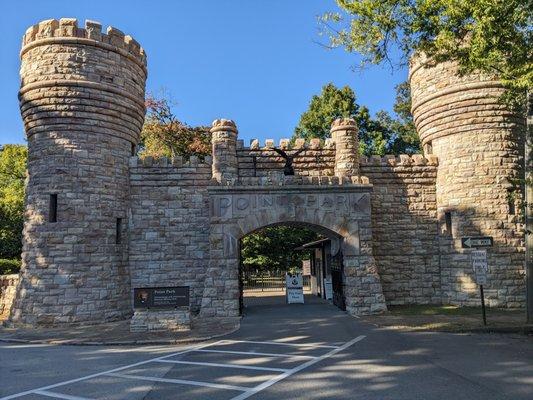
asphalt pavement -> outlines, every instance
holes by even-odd
[[[284,305],[282,297],[249,298],[240,330],[220,339],[188,346],[154,346],[136,347],[114,346],[71,346],[0,343],[0,395],[2,399],[192,399],[227,400],[256,399],[451,399],[456,400],[533,399],[533,339],[527,336],[486,334],[413,333],[379,329],[363,322],[318,299],[306,295],[306,305]]]

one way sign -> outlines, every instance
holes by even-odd
[[[461,240],[462,248],[475,248],[492,247],[493,245],[493,239],[494,238],[486,236],[488,237],[462,237]]]

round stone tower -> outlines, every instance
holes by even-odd
[[[461,237],[478,236],[492,236],[494,241],[493,247],[487,248],[489,271],[486,287],[486,295],[491,305],[512,306],[523,306],[525,298],[523,231],[518,218],[520,200],[523,193],[514,190],[511,181],[521,176],[525,121],[503,104],[500,99],[505,90],[501,83],[493,78],[481,74],[459,75],[456,64],[450,62],[433,65],[419,57],[412,63],[409,77],[411,87],[413,116],[425,153],[437,155],[439,161],[436,192],[439,219],[442,302],[465,305],[479,305],[478,289],[473,277],[470,250],[462,247]]]
[[[99,23],[87,21],[84,28],[78,28],[76,19],[46,20],[29,28],[24,36],[21,54],[21,73],[20,105],[29,147],[27,196],[23,240],[23,265],[21,280],[11,314],[11,322],[16,324],[49,325],[64,323],[97,323],[126,317],[132,313],[127,253],[127,237],[129,194],[129,159],[137,145],[145,114],[144,98],[147,73],[145,52],[134,39],[111,27],[103,34]]]

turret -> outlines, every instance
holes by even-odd
[[[224,119],[218,119],[213,122],[211,130],[212,136],[212,170],[213,178],[219,182],[228,182],[235,181],[238,176],[238,165],[236,148],[237,144],[237,138],[238,132],[235,124],[232,120]]]
[[[340,178],[360,175],[359,174],[359,156],[358,129],[355,121],[351,118],[339,118],[332,123],[330,131],[332,139],[335,144],[335,162],[334,175]]]
[[[465,305],[478,305],[479,299],[469,254],[471,250],[463,248],[461,238],[472,236],[489,236],[494,238],[494,246],[488,249],[489,272],[486,292],[490,305],[520,306],[524,299],[524,274],[523,232],[517,217],[522,194],[514,188],[511,182],[521,176],[524,125],[525,121],[502,102],[501,96],[506,90],[496,78],[480,74],[460,75],[456,64],[449,62],[434,65],[422,58],[416,58],[412,64],[410,74],[413,116],[425,153],[437,155],[439,161],[436,192],[439,222],[441,256],[440,257],[443,301]]]
[[[11,322],[20,324],[99,323],[124,317],[131,313],[130,279],[127,264],[127,240],[129,189],[128,162],[137,145],[144,118],[144,97],[147,72],[145,52],[134,39],[111,27],[103,34],[99,23],[87,21],[84,28],[79,28],[76,19],[63,18],[59,20],[46,20],[26,30],[21,51],[21,87],[19,95],[29,150],[27,195],[24,227],[21,282],[11,314]]]

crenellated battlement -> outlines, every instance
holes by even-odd
[[[237,150],[259,151],[262,150],[270,150],[276,147],[283,150],[293,150],[308,149],[312,150],[329,149],[335,149],[335,142],[330,138],[323,140],[316,138],[312,138],[308,140],[300,138],[293,140],[287,138],[283,138],[279,140],[277,147],[274,139],[267,139],[262,143],[257,139],[251,139],[249,146],[245,146],[243,140],[237,140]]]
[[[280,186],[303,185],[333,186],[346,185],[368,185],[371,183],[368,177],[364,176],[340,177],[332,176],[305,176],[299,175],[289,176],[285,176],[277,171],[273,171],[266,176],[256,177],[239,177],[238,179],[231,181],[225,181],[221,182],[222,185],[241,186]]]
[[[188,168],[205,167],[211,168],[212,162],[212,156],[207,156],[202,159],[194,155],[186,159],[182,156],[168,157],[157,157],[157,158],[150,156],[142,157],[134,156],[130,157],[129,164],[130,167],[182,167]]]
[[[77,19],[73,18],[62,18],[58,20],[54,19],[46,20],[34,25],[27,29],[23,39],[23,46],[20,53],[21,57],[29,50],[36,46],[44,44],[61,42],[66,43],[84,44],[103,47],[106,49],[115,51],[136,60],[145,68],[147,63],[145,51],[135,39],[116,28],[109,26],[104,34],[102,31],[102,25],[98,22],[86,20],[84,28],[79,28]]]
[[[403,154],[401,155],[387,155],[383,156],[375,155],[368,157],[361,157],[360,160],[361,165],[389,165],[394,166],[398,165],[403,166],[408,166],[413,165],[420,166],[427,165],[438,166],[438,157],[434,155],[429,155],[425,156],[421,154],[417,154],[409,155]]]

